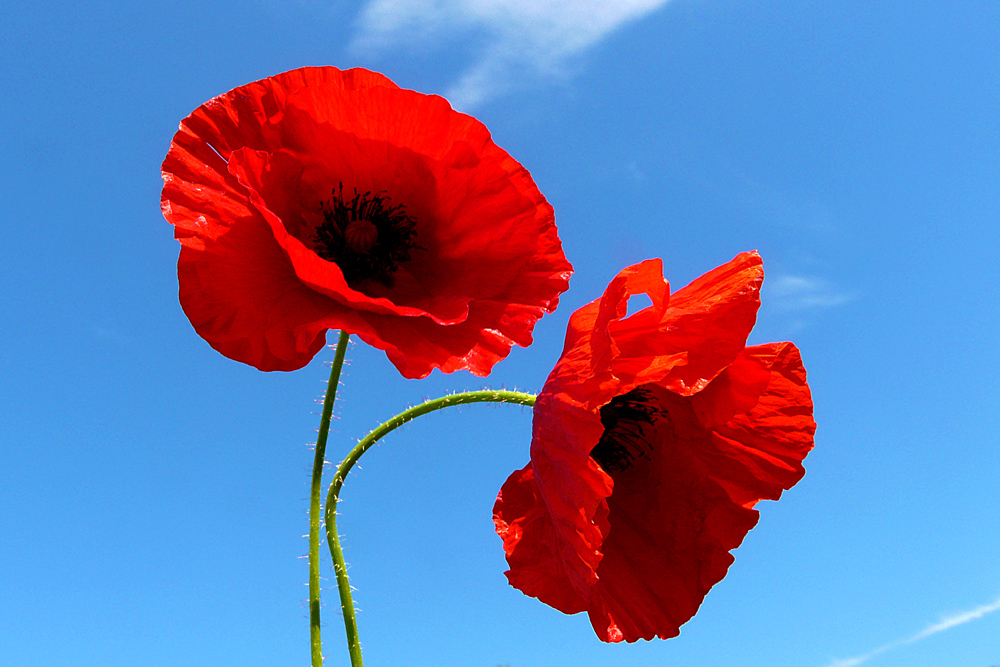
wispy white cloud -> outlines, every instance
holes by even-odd
[[[909,637],[892,642],[877,648],[867,653],[852,658],[832,660],[826,667],[855,667],[864,663],[876,656],[896,648],[912,644],[944,631],[981,618],[1000,609],[1000,597],[991,603],[979,606],[971,610],[945,617],[940,621],[930,625],[921,631]]]
[[[567,76],[568,62],[622,26],[638,19],[666,4],[670,0],[369,0],[362,10],[359,19],[359,31],[351,46],[357,52],[375,55],[401,48],[426,47],[472,36],[480,43],[475,59],[445,95],[457,109],[470,109],[530,79]]]
[[[811,309],[828,308],[844,304],[854,299],[855,295],[841,290],[827,280],[807,276],[781,275],[775,278],[766,280],[763,287],[765,300],[776,308],[785,311],[797,311]]]
[[[906,640],[907,644],[920,640],[932,635],[983,617],[990,613],[1000,610],[1000,597],[994,602],[977,607],[971,610],[946,617],[939,622],[931,625],[926,628],[912,637]]]

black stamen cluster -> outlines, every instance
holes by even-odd
[[[590,455],[608,473],[625,471],[638,459],[650,460],[651,443],[643,432],[643,424],[652,426],[657,412],[652,394],[649,390],[640,387],[615,398],[600,409],[601,422],[605,429],[599,442],[592,450]]]
[[[413,240],[416,235],[414,220],[407,215],[404,205],[388,206],[389,198],[383,193],[366,192],[360,195],[355,188],[353,200],[344,201],[342,182],[338,189],[333,190],[331,200],[323,205],[324,222],[315,229],[315,250],[320,257],[337,264],[343,273],[347,282],[352,288],[367,280],[373,280],[391,288],[398,264],[411,260],[411,250],[421,249]],[[347,226],[354,220],[366,220],[374,225],[378,233],[376,242],[367,252],[359,253],[351,249],[345,237]]]

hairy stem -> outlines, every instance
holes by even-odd
[[[380,425],[358,443],[339,466],[329,489],[326,502],[325,519],[328,545],[333,559],[341,601],[352,667],[363,667],[360,644],[350,584],[336,526],[336,508],[340,491],[348,473],[362,455],[382,437],[404,424],[422,415],[447,407],[471,403],[486,402],[512,403],[533,406],[535,402],[535,395],[512,391],[484,390],[455,394],[431,400],[407,410]]]
[[[325,462],[325,452],[336,394],[347,348],[349,335],[346,331],[341,331],[337,346],[325,397],[317,439],[312,473],[310,497],[309,566],[309,598],[310,620],[311,660],[312,667],[322,667],[323,660],[320,624],[320,592],[319,541],[320,531],[322,474]]]

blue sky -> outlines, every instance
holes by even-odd
[[[946,3],[677,0],[576,1],[410,0],[175,3],[41,2],[5,7],[0,25],[0,213],[5,237],[0,249],[0,376],[2,380],[0,470],[0,665],[307,666],[306,483],[330,351],[299,372],[266,374],[221,357],[194,333],[176,301],[176,241],[159,212],[160,164],[180,119],[208,98],[252,80],[303,65],[363,66],[383,72],[403,87],[448,96],[459,110],[474,113],[529,171],[554,207],[567,255],[578,270],[558,311],[539,322],[533,347],[514,350],[486,381],[463,373],[403,381],[381,353],[359,344],[350,349],[328,458],[335,461],[369,428],[423,397],[486,386],[538,390],[559,353],[567,319],[625,265],[657,256],[675,289],[744,250],[759,249],[767,275],[754,343],[791,339],[801,348],[814,396],[819,430],[804,480],[777,503],[767,503],[729,573],[675,640],[608,646],[597,641],[585,616],[565,616],[510,588],[489,511],[504,478],[527,461],[531,411],[513,406],[471,406],[433,415],[396,432],[365,458],[345,487],[341,521],[369,665],[601,666],[993,667],[1000,664],[1000,355],[997,351],[1000,226],[1000,5],[988,0]],[[326,664],[348,665],[333,589],[325,592]]]

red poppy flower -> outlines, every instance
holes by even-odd
[[[577,311],[570,320],[564,350],[535,402],[530,465],[508,477],[494,506],[494,520],[510,566],[507,576],[512,586],[566,613],[587,612],[600,639],[612,642],[677,636],[680,626],[694,615],[709,589],[724,577],[733,559],[730,553],[759,519],[754,504],[763,499],[776,499],[805,474],[801,462],[813,445],[812,402],[798,351],[790,342],[744,347],[756,317],[763,274],[760,256],[746,252],[671,295],[658,259],[623,269],[600,298]],[[653,305],[626,318],[628,297],[644,292]]]
[[[306,365],[325,343],[326,329],[342,329],[383,350],[405,377],[425,377],[436,367],[447,373],[464,368],[483,376],[516,345],[528,346],[535,321],[554,309],[572,271],[561,250],[552,209],[522,166],[494,144],[487,129],[474,118],[454,111],[444,99],[401,89],[380,74],[360,69],[343,71],[327,67],[298,69],[236,88],[202,105],[182,121],[163,164],[162,211],[182,246],[178,266],[181,305],[198,333],[222,354],[264,370],[294,370]]]

